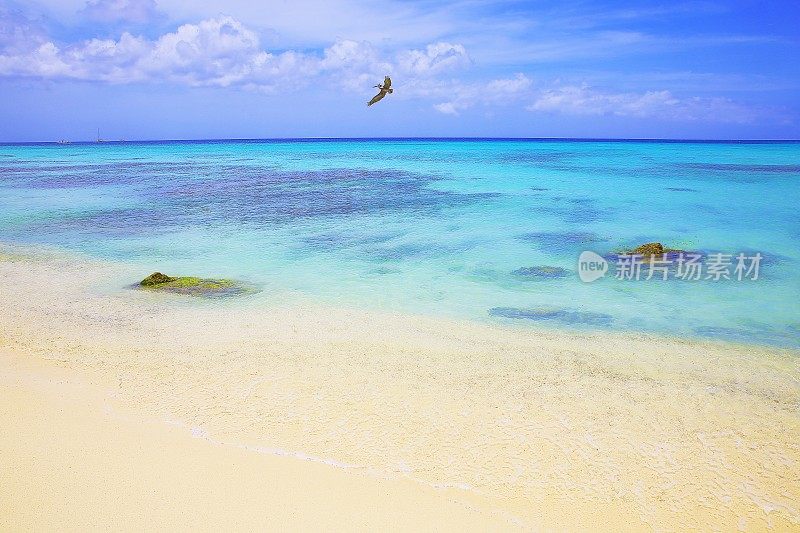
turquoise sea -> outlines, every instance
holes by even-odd
[[[0,145],[0,242],[47,245],[140,266],[143,276],[157,270],[170,274],[236,278],[257,284],[264,290],[257,298],[278,303],[299,296],[333,304],[540,327],[648,331],[800,348],[800,142],[683,142],[456,139],[335,140],[203,141]],[[650,241],[696,253],[762,254],[758,279],[737,279],[724,280],[641,279],[615,280],[612,253]],[[588,249],[612,260],[609,274],[587,284],[577,278],[578,255]],[[121,288],[138,280],[120,280]]]

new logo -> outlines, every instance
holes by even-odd
[[[581,281],[586,282],[592,282],[604,276],[608,270],[608,262],[603,257],[596,253],[591,251],[583,251],[578,258],[578,274]]]

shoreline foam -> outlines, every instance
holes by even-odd
[[[357,465],[375,477],[412,480],[425,485],[463,487],[495,513],[515,518],[525,527],[588,529],[611,520],[664,530],[799,528],[800,483],[794,474],[800,466],[797,351],[631,334],[546,332],[445,320],[307,305],[289,307],[186,302],[179,297],[92,289],[116,285],[129,274],[125,266],[66,257],[0,262],[0,297],[5,305],[0,322],[0,347],[9,362],[48,360],[70,373],[103,383],[115,403],[149,420],[177,420],[218,442],[264,450],[285,450],[336,463]]]

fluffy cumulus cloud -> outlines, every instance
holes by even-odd
[[[313,77],[336,73],[335,82],[346,88],[355,88],[382,78],[386,74],[402,75],[410,78],[423,78],[465,66],[470,61],[463,46],[442,42],[434,43],[421,50],[403,50],[393,55],[384,53],[367,42],[339,40],[318,54],[288,50],[273,54],[262,47],[257,33],[233,17],[221,16],[182,26],[155,39],[149,39],[126,32],[117,39],[94,39],[63,46],[43,38],[24,49],[5,46],[0,50],[0,75],[5,76],[71,79],[117,83],[156,81],[176,82],[194,86],[239,86],[269,91],[295,87],[310,82]],[[9,22],[3,31],[9,43],[22,40],[20,25]],[[119,2],[127,5],[134,0],[101,0],[107,3]]]
[[[11,76],[73,79],[117,83],[149,81],[173,81],[195,86],[207,85],[228,86],[236,84],[269,86],[276,80],[290,74],[299,77],[307,68],[307,59],[291,51],[275,55],[260,49],[258,35],[231,17],[220,17],[182,26],[153,40],[125,32],[119,39],[93,39],[72,45],[61,47],[51,41],[42,42],[35,49],[22,53],[0,53],[0,74]]]
[[[652,117],[679,120],[708,120],[724,122],[746,123],[754,119],[755,115],[753,110],[725,98],[677,97],[667,90],[638,93],[629,92],[619,93],[602,91],[584,86],[567,86],[541,91],[527,108],[529,111],[559,113],[578,115],[609,115],[646,118]]]
[[[390,51],[365,41],[342,39],[317,52],[287,50],[273,53],[261,44],[258,33],[232,16],[220,16],[184,25],[152,39],[126,31],[114,39],[91,39],[73,43],[59,43],[48,37],[42,26],[0,5],[0,77],[80,80],[107,83],[172,83],[196,86],[238,87],[269,92],[285,91],[320,82],[347,90],[365,90],[389,73],[403,90],[396,93],[398,98],[417,98],[430,101],[437,112],[455,116],[472,108],[524,103],[530,112],[597,116],[610,115],[631,117],[732,122],[747,122],[756,118],[756,112],[725,98],[680,97],[664,89],[638,93],[605,91],[583,85],[536,85],[523,73],[487,81],[462,82],[452,76],[471,66],[472,61],[463,45],[449,42],[434,42],[423,47]],[[113,22],[145,22],[156,13],[155,0],[90,0],[83,12],[86,17]]]

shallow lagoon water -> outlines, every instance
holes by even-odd
[[[94,256],[142,265],[142,277],[155,269],[175,275],[239,278],[263,287],[262,297],[275,299],[298,294],[329,303],[518,324],[523,327],[556,327],[645,331],[797,347],[800,343],[800,223],[796,208],[800,195],[800,143],[715,143],[512,140],[405,140],[235,141],[0,145],[0,242],[52,245]],[[654,239],[681,250],[763,253],[759,280],[686,281],[676,280],[619,281],[611,275],[592,283],[581,283],[576,273],[578,254],[589,249],[602,255]],[[567,276],[519,276],[515,271],[557,266],[570,272]]]

